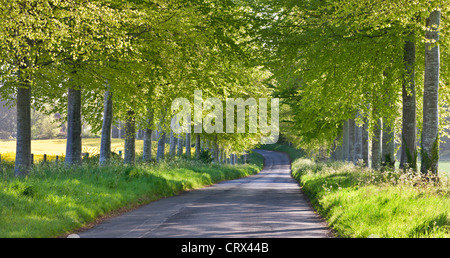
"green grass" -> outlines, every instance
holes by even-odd
[[[381,237],[386,238],[450,238],[450,183],[446,171],[450,171],[450,162],[443,161],[440,165],[441,173],[440,183],[430,183],[418,174],[412,173],[400,173],[400,171],[389,171],[381,172],[355,166],[342,162],[314,162],[304,157],[302,152],[288,146],[263,146],[264,149],[281,150],[289,154],[293,160],[292,169],[292,175],[297,180],[314,207],[327,221],[338,237],[353,238]]]
[[[69,233],[119,209],[128,209],[166,197],[175,195],[185,190],[200,188],[220,181],[233,179],[257,173],[262,169],[262,156],[253,152],[250,156],[250,164],[233,166],[229,165],[207,164],[195,160],[181,159],[169,160],[161,163],[145,164],[138,164],[134,166],[125,166],[119,161],[109,166],[99,167],[96,162],[87,162],[78,167],[67,167],[63,164],[58,165],[48,164],[34,166],[29,176],[25,178],[14,178],[11,166],[0,166],[0,237],[30,237],[34,238],[47,237],[56,237]]]
[[[380,172],[362,168],[341,162],[314,163],[305,159],[297,159],[292,166],[294,178],[300,182],[302,189],[318,212],[324,217],[340,237],[357,238],[375,237],[394,238],[420,238],[424,237],[443,238],[450,238],[450,186],[448,178],[442,178],[439,184],[425,182],[423,178],[415,174],[392,172]]]

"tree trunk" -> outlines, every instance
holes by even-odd
[[[217,136],[215,136],[214,143],[214,160],[215,162],[219,162],[219,147],[217,141]]]
[[[342,140],[343,132],[340,132],[337,137],[335,141],[333,155],[333,159],[337,161],[342,160],[343,151]]]
[[[382,142],[382,163],[386,166],[390,168],[394,168],[395,164],[395,130],[392,126],[391,127],[387,121],[383,120]]]
[[[196,153],[195,152],[196,159],[199,159],[200,158],[201,146],[201,138],[200,134],[197,134],[196,137],[196,145],[195,143],[196,149],[195,147]]]
[[[174,156],[175,158],[176,152],[176,139],[174,134],[173,131],[170,134],[170,141],[169,156],[173,158]]]
[[[66,152],[65,163],[73,165],[74,164],[81,164],[82,142],[81,135],[82,131],[81,114],[81,89],[74,89],[69,87],[68,92],[68,110],[67,133],[67,139]]]
[[[362,158],[364,162],[364,166],[367,167],[369,166],[369,140],[368,121],[366,117],[364,120],[364,123],[362,131]]]
[[[99,159],[100,165],[106,165],[110,161],[111,155],[111,131],[113,114],[112,105],[112,94],[109,90],[105,92],[104,99],[104,111],[101,138],[100,155]]]
[[[177,154],[178,156],[182,156],[183,154],[183,138],[181,134],[180,133],[177,137],[178,141],[177,144],[178,142],[177,147]]]
[[[164,159],[165,151],[165,150],[166,132],[163,132],[161,126],[160,129],[158,133],[159,138],[158,136],[157,154],[156,159],[159,160]]]
[[[343,158],[342,156],[343,161],[347,161],[349,156],[349,124],[348,120],[346,120],[344,121],[343,132]]]
[[[133,165],[135,162],[135,152],[136,154],[135,143],[136,129],[135,114],[133,110],[129,110],[127,113],[127,117],[125,125],[125,152],[124,163],[126,164]]]
[[[376,170],[380,169],[381,165],[381,136],[382,136],[381,132],[382,124],[381,119],[378,119],[376,124],[374,125],[372,143],[372,169]]]
[[[355,120],[353,119],[349,119],[349,150],[348,161],[354,163],[355,153]]]
[[[401,139],[402,143],[400,165],[400,169],[412,168],[415,172],[417,169],[416,128],[417,127],[416,116],[416,101],[415,78],[415,68],[416,52],[415,43],[408,40],[405,44],[405,49],[404,58],[406,71],[408,80],[403,82],[403,91],[402,95],[403,101],[402,135]]]
[[[191,141],[190,136],[191,138],[190,134],[191,135],[190,133],[186,133],[186,156],[189,158],[191,158]]]
[[[148,113],[149,117],[147,120],[147,127],[144,132],[143,154],[143,161],[146,162],[150,161],[152,156],[152,137],[153,129],[152,131],[153,125],[153,116],[152,112],[149,111]]]
[[[20,86],[17,90],[17,106],[16,110],[17,114],[17,132],[16,149],[15,168],[14,172],[16,177],[22,177],[28,175],[30,169],[31,163],[31,87],[27,81],[20,78],[21,74],[19,71],[19,78],[22,82]]]
[[[424,174],[432,173],[434,175],[438,175],[439,149],[439,109],[439,81],[440,59],[440,50],[439,45],[427,42],[425,45],[425,76],[424,81],[423,112],[422,148],[421,155],[422,160],[421,165],[421,172]],[[427,24],[426,39],[436,42],[439,42],[439,29],[441,12],[435,9],[430,15],[426,23]]]
[[[354,164],[356,165],[362,158],[362,126],[357,126],[359,125],[355,124],[355,151]],[[357,116],[360,117],[361,115],[360,116],[359,112]]]

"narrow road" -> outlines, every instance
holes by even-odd
[[[223,182],[206,188],[185,193],[178,196],[163,199],[97,225],[91,229],[78,234],[82,238],[324,238],[330,236],[328,228],[314,212],[302,193],[297,183],[290,175],[290,162],[288,156],[282,153],[269,151],[256,150],[265,157],[265,168],[257,175],[241,179]]]

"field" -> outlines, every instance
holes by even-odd
[[[49,161],[53,160],[56,155],[63,157],[65,153],[66,145],[66,139],[53,139],[51,140],[33,140],[31,143],[32,154],[34,154],[34,161],[38,162],[42,160],[44,154],[47,154]],[[3,161],[13,162],[15,157],[16,141],[0,141],[0,154]],[[82,140],[82,152],[87,153],[91,156],[98,155],[100,152],[100,138],[88,138]],[[123,158],[124,146],[124,139],[112,139],[111,150],[118,154],[121,150]],[[143,140],[136,140],[136,151],[138,155],[143,152]],[[156,154],[157,142],[153,142],[152,146],[153,156],[157,155]],[[167,144],[165,151],[168,152],[169,149]],[[191,153],[194,151],[192,148]]]
[[[54,139],[50,140],[33,140],[31,143],[32,153],[39,155],[45,154],[52,155],[64,155],[66,147],[66,139]],[[100,152],[100,138],[89,138],[82,140],[83,147],[82,151],[90,153],[94,155]],[[0,141],[0,153],[8,153],[15,152],[16,145],[16,141]],[[111,150],[117,153],[124,150],[124,139],[112,139]],[[143,140],[136,140],[136,148],[137,152],[142,151],[143,147]]]

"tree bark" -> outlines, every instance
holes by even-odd
[[[349,124],[348,120],[346,120],[344,121],[343,130],[343,155],[342,157],[343,161],[347,161],[349,156]]]
[[[381,132],[382,124],[381,119],[378,119],[376,124],[374,125],[372,143],[372,169],[376,170],[380,169],[381,165],[381,136],[382,136]]]
[[[125,152],[124,163],[126,164],[133,165],[135,162],[135,155],[136,151],[135,147],[136,127],[135,117],[135,113],[132,109],[127,112],[127,117],[125,125]]]
[[[422,132],[421,171],[424,174],[432,173],[434,175],[438,175],[439,149],[439,81],[440,59],[440,50],[439,45],[435,45],[435,43],[439,42],[439,29],[441,13],[437,9],[430,14],[430,16],[426,21],[427,26],[426,37],[427,41],[433,41],[434,43],[427,42],[425,45],[425,72],[424,85],[423,108],[423,128]]]
[[[148,114],[149,116],[147,120],[147,127],[144,132],[143,154],[143,161],[146,162],[150,161],[152,157],[152,137],[153,129],[152,131],[153,125],[153,116],[152,112],[148,111]]]
[[[355,163],[354,159],[355,157],[355,120],[353,119],[349,119],[349,150],[348,161],[354,163]]]
[[[402,129],[402,138],[401,136],[402,145],[401,150],[400,169],[412,168],[415,172],[417,169],[417,165],[416,130],[417,125],[416,116],[416,100],[415,77],[416,47],[413,41],[407,41],[405,44],[404,59],[407,76],[407,80],[404,81],[402,87],[403,108]]]
[[[214,157],[213,157],[215,162],[219,162],[219,147],[217,141],[217,136],[215,136],[214,141],[214,150],[213,154],[214,152]]]
[[[355,165],[359,162],[358,161],[362,159],[362,127],[355,124],[355,152],[354,163]],[[357,116],[358,117],[362,116],[358,113]]]
[[[176,152],[176,140],[175,136],[173,132],[171,132],[170,135],[170,141],[169,156],[173,158],[174,156],[175,158]]]
[[[162,129],[161,127],[158,133],[158,137],[157,154],[156,159],[159,160],[164,159],[165,154],[165,150],[166,132],[161,131],[163,130]]]
[[[27,81],[22,79],[20,71],[19,72],[19,80],[21,80],[20,86],[17,90],[17,106],[16,110],[17,114],[17,132],[16,149],[15,168],[14,173],[16,177],[22,177],[28,175],[30,170],[31,162],[31,87]]]
[[[392,126],[391,127],[387,121],[383,120],[382,142],[382,161],[386,167],[394,168],[395,162],[395,130]]]
[[[178,140],[177,145],[177,156],[182,156],[183,154],[183,138],[181,134],[180,133],[177,137]]]
[[[110,161],[111,155],[111,131],[113,114],[112,105],[112,94],[109,89],[104,95],[104,111],[102,129],[101,137],[100,154],[99,161],[100,165],[106,165]]]
[[[196,154],[195,152],[196,159],[199,159],[200,158],[201,146],[201,138],[200,134],[197,134],[196,137],[196,142],[195,146],[196,148],[195,147]]]
[[[191,138],[190,140],[191,135],[190,133],[186,133],[186,156],[189,158],[191,158]]]
[[[81,135],[82,131],[81,114],[81,90],[69,87],[68,92],[68,110],[67,133],[67,139],[66,152],[65,163],[73,165],[81,164],[82,142]]]
[[[368,121],[366,117],[364,120],[364,124],[362,130],[362,158],[364,162],[364,166],[367,167],[369,167],[369,140]]]

